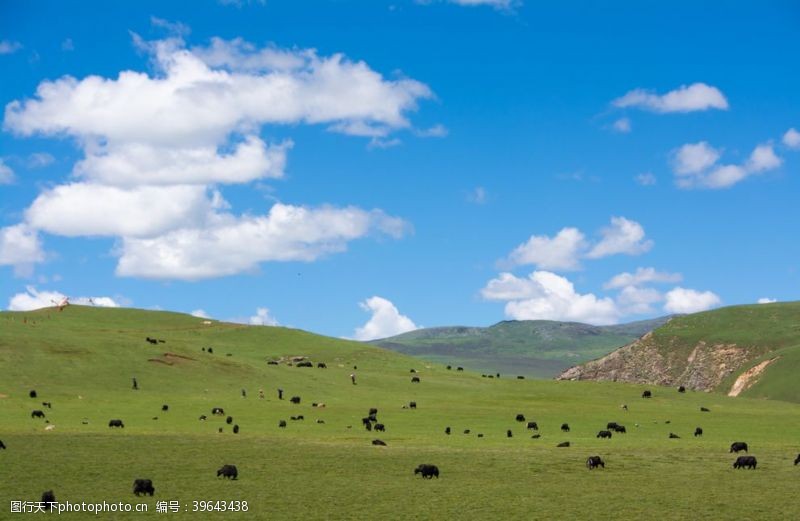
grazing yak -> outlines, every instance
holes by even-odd
[[[165,412],[169,410],[169,406],[166,404],[162,405],[162,406],[161,410]]]
[[[615,422],[608,422],[606,428],[609,430],[615,430],[618,426],[619,425]]]
[[[5,444],[4,444],[1,439],[0,442],[0,449],[5,450],[6,448]]]
[[[368,414],[368,415],[372,416],[377,415],[378,411],[378,409],[376,408],[370,408]]]
[[[280,420],[279,423],[279,427],[281,428],[285,428],[287,426],[287,422],[284,420]]]
[[[608,438],[608,439],[612,438],[612,433],[608,430],[602,430],[600,431],[599,431],[596,437],[597,438]]]
[[[731,453],[743,451],[748,452],[748,447],[747,443],[743,442],[735,442],[731,444],[729,453],[730,452]]]
[[[464,368],[459,366],[458,368],[457,366],[457,371],[464,371]]]
[[[570,432],[570,428],[568,424],[567,423],[563,423],[560,428],[562,432]]]
[[[233,427],[233,432],[234,434],[238,434],[240,429],[238,424],[235,424]]]
[[[231,424],[233,423],[233,419],[232,416],[227,416],[226,421],[226,423],[230,425]]]
[[[377,431],[385,432],[385,425],[381,423],[376,423],[374,426],[374,430]]]
[[[56,503],[56,499],[53,490],[48,490],[43,493],[41,497],[41,501],[44,505],[44,509],[48,510],[48,511],[52,510]]]
[[[599,456],[590,456],[587,460],[586,465],[589,470],[599,467],[605,467],[604,462]]]
[[[566,442],[562,442],[557,445],[558,448],[569,447],[570,447],[570,442],[568,441],[564,441]]]
[[[300,404],[301,402],[301,397],[299,396],[293,396],[290,400],[291,403],[294,404]]]
[[[484,434],[480,433],[478,433],[477,436],[479,438],[483,438],[484,436]]]
[[[800,454],[797,454],[799,455],[795,458],[794,463],[795,466],[799,464],[797,463],[800,463]],[[3,449],[4,448],[6,447],[2,446],[2,442],[0,442],[0,447],[1,445]]]
[[[694,432],[694,436],[696,437],[704,435],[703,434],[703,430],[701,427],[697,427]]]
[[[420,378],[416,376],[413,376],[411,380],[412,383],[420,383]]]
[[[39,410],[33,410],[31,414],[31,418],[45,418],[45,415],[43,411]]]
[[[526,429],[530,430],[534,430],[538,431],[538,425],[536,421],[529,421],[528,423],[527,421]]]
[[[269,365],[279,365],[278,361],[270,360],[266,363]]]
[[[203,421],[207,420],[207,416],[205,415],[201,415],[199,418],[200,421]]]
[[[111,427],[115,427],[124,428],[124,425],[121,419],[113,419],[109,421],[108,425],[111,429]]]
[[[685,393],[686,391],[686,390],[685,386],[682,385],[678,387],[678,392],[681,393]]]
[[[672,439],[680,439],[680,436],[674,433],[670,432],[669,434],[669,438]]]
[[[439,474],[439,468],[435,465],[425,464],[421,464],[414,470],[414,474],[421,474],[423,479],[431,479],[435,476],[438,480]]]
[[[318,368],[327,368],[327,367],[326,363],[322,362],[318,362],[317,367]]]
[[[383,441],[379,439],[375,439],[370,443],[375,446],[387,446],[387,444]]]
[[[31,390],[29,393],[29,397],[32,398],[37,398],[37,392],[35,390]]]
[[[138,496],[143,494],[153,496],[155,490],[152,483],[151,479],[135,479],[133,487],[133,493]]]
[[[511,430],[509,428],[507,431],[507,438],[509,438],[513,437],[513,434]]]
[[[447,365],[446,368],[447,370],[451,370],[452,368],[452,366],[451,365]]]
[[[224,411],[224,409],[220,407],[213,407],[211,411],[212,415],[217,415],[221,416],[225,414]]]
[[[541,434],[535,434],[530,437],[533,439],[537,439],[541,438]]]
[[[158,344],[158,340],[154,338],[152,338],[148,336],[147,338],[146,336],[146,341],[151,344]]]
[[[651,398],[652,396],[652,394],[650,390],[645,390],[642,394],[642,398]]]
[[[412,368],[410,369],[410,373],[417,373],[416,369]]]
[[[734,463],[733,466],[734,469],[746,468],[751,469],[755,469],[757,464],[757,459],[753,456],[739,456]]]
[[[710,409],[709,409],[705,407],[701,407],[700,410],[702,412],[710,412]]]
[[[217,472],[217,477],[221,476],[229,479],[236,480],[238,477],[238,468],[234,465],[224,464]]]
[[[450,435],[451,433],[451,429],[448,425],[445,430],[445,434]]]
[[[515,420],[518,422],[523,422],[527,420],[523,414],[517,414]]]
[[[466,435],[470,434],[471,430],[469,429],[465,429],[463,432],[463,434],[467,434]]]
[[[411,401],[409,404],[409,408],[414,409],[418,408],[417,407],[417,403],[415,401]]]
[[[303,361],[296,364],[296,367],[313,367],[313,363],[309,361]]]
[[[627,433],[626,428],[624,425],[620,425],[618,424],[613,430],[618,433]]]
[[[49,409],[53,407],[52,406],[51,402],[42,402],[42,406],[49,408]]]
[[[526,379],[525,378],[525,376],[517,376],[517,379],[522,380]]]

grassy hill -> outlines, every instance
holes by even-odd
[[[626,381],[667,385],[683,385],[702,390],[713,390],[727,393],[744,373],[763,362],[769,362],[763,371],[745,383],[740,396],[780,399],[800,402],[800,387],[795,383],[800,365],[800,302],[789,302],[728,307],[676,318],[652,332],[640,341],[602,358],[564,372],[563,378]]]
[[[156,501],[177,501],[180,507],[169,519],[349,519],[367,516],[385,519],[595,519],[609,512],[622,517],[647,516],[668,519],[792,519],[797,469],[792,464],[800,431],[800,405],[654,387],[652,400],[640,399],[643,386],[607,383],[482,378],[471,371],[458,372],[369,345],[322,337],[296,330],[217,323],[172,313],[68,306],[62,313],[51,309],[25,313],[0,313],[0,438],[8,448],[0,451],[0,519],[17,519],[10,512],[10,501],[36,501],[44,490],[53,489],[59,501],[147,504],[150,513],[62,514],[63,518],[133,520],[168,516],[154,513]],[[734,471],[728,447],[732,441],[746,441],[760,462],[756,471]],[[248,501],[248,512],[193,513],[195,501]],[[360,423],[370,407],[377,407],[386,432],[367,432]],[[156,496],[137,498],[130,492],[134,478],[152,478]],[[413,470],[420,462],[438,464],[442,477],[428,482],[414,476]],[[595,436],[610,420],[626,424],[628,432],[603,441]],[[235,482],[216,478],[215,471],[224,464],[237,464],[240,476]],[[328,369],[298,367],[284,362],[292,355],[327,364]],[[520,413],[540,424],[537,440],[514,417]],[[211,407],[222,407],[242,429],[235,435],[224,417],[211,416]],[[589,455],[602,455],[607,468],[589,472],[584,463]],[[303,398],[299,406],[277,398],[276,388]],[[43,409],[49,422],[31,418],[32,409]],[[125,429],[109,429],[111,418],[123,419]],[[692,437],[696,425],[705,428],[704,437]],[[387,448],[370,445],[375,437],[386,441]],[[154,346],[144,340],[147,336],[166,340]],[[563,421],[572,426],[569,434],[559,431]],[[411,383],[411,367],[422,381]],[[556,444],[569,440],[571,448],[556,448]],[[402,408],[413,399],[418,409]],[[130,389],[135,375],[141,389]],[[325,402],[325,408],[312,407],[312,402]],[[671,431],[682,439],[667,439]],[[303,422],[288,419],[302,414]]]
[[[458,326],[421,329],[392,337],[373,341],[374,345],[440,363],[460,366],[484,373],[493,373],[497,372],[545,378],[553,377],[568,367],[605,355],[611,351],[636,339],[667,321],[669,317],[661,318],[611,326],[596,326],[580,323],[539,320],[531,321],[504,321],[487,328]]]

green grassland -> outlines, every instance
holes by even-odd
[[[652,387],[654,398],[641,399],[642,386],[608,383],[519,380],[509,373],[493,380],[363,344],[282,328],[252,327],[216,322],[206,326],[201,319],[172,313],[70,306],[61,312],[52,309],[26,313],[0,313],[0,438],[8,448],[0,451],[0,519],[19,519],[25,514],[10,514],[10,500],[38,500],[43,490],[53,489],[59,501],[148,503],[150,514],[61,514],[64,519],[294,519],[590,519],[651,517],[657,519],[796,519],[800,514],[795,499],[800,470],[791,463],[800,449],[800,405],[774,400],[730,398],[714,393],[678,393],[673,389]],[[728,447],[732,441],[747,441],[759,462],[757,471],[733,470]],[[249,512],[191,513],[193,500],[247,500]],[[300,355],[328,364],[326,369],[267,364],[267,360]],[[130,489],[135,478],[152,478],[156,496],[137,499]],[[365,432],[360,419],[375,406],[386,433]],[[603,441],[594,436],[610,420],[626,425],[628,432]],[[412,472],[420,462],[437,464],[442,477],[427,481]],[[155,501],[177,500],[190,511],[156,515]],[[216,469],[227,463],[238,465],[240,476],[236,482],[215,478]],[[539,423],[541,438],[535,440],[515,418],[518,412]],[[242,429],[235,435],[223,418],[211,416],[211,407],[222,407]],[[606,469],[586,470],[586,457],[597,454],[605,459]],[[31,409],[43,409],[53,429],[30,417]],[[287,397],[302,396],[300,406],[276,398],[279,386]],[[124,420],[125,429],[109,429],[107,423],[112,417]],[[411,383],[411,368],[417,369],[421,383]],[[375,437],[386,441],[388,447],[372,447]],[[696,426],[704,427],[704,437],[691,436]],[[141,390],[131,390],[131,377],[137,377]],[[402,408],[412,399],[419,405],[416,410]],[[571,425],[569,434],[558,430],[563,421]],[[151,346],[145,336],[167,340]],[[555,448],[561,441],[571,441],[571,448]],[[36,400],[27,396],[32,388],[40,394]],[[287,429],[277,428],[281,419],[288,420]],[[42,408],[41,401],[52,401],[52,409]],[[325,408],[312,407],[312,402],[325,402]],[[288,419],[302,413],[304,422]],[[671,431],[682,438],[667,439]],[[213,355],[201,350],[212,345]]]
[[[541,378],[552,378],[567,368],[605,355],[617,348],[629,343],[666,322],[670,317],[660,318],[612,326],[596,326],[580,323],[543,320],[517,321],[503,321],[489,327],[470,327],[456,326],[419,329],[392,337],[373,341],[375,345],[435,362],[464,367],[481,373],[510,372],[516,374]]]

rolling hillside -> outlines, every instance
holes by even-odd
[[[800,402],[800,387],[797,383],[797,375],[800,368],[800,302],[791,302],[728,307],[676,318],[642,338],[599,359],[569,369],[558,377],[563,380],[580,380],[615,381],[675,386],[683,385],[691,389],[723,392],[735,395],[786,400]]]
[[[445,364],[464,367],[475,371],[493,373],[498,372],[545,378],[551,378],[570,366],[605,355],[611,351],[636,339],[667,321],[669,317],[611,326],[596,326],[579,323],[538,320],[534,321],[503,321],[487,328],[458,326],[421,329],[384,339],[374,340],[372,344],[398,352]]]
[[[0,519],[14,519],[8,501],[35,501],[51,488],[59,501],[147,505],[149,513],[61,514],[66,520],[99,519],[132,520],[156,518],[185,519],[350,519],[366,515],[386,519],[531,519],[596,519],[599,507],[623,517],[649,516],[667,519],[782,519],[792,511],[797,469],[793,464],[800,427],[800,405],[779,401],[756,400],[654,387],[652,400],[639,399],[643,385],[482,377],[470,371],[460,372],[366,344],[323,337],[296,330],[210,322],[176,313],[69,306],[62,312],[51,309],[22,313],[0,313],[0,441],[0,496],[5,501]],[[733,440],[747,441],[760,462],[757,471],[732,471],[728,447]],[[218,508],[233,501],[247,502],[248,512],[195,512],[197,500]],[[601,440],[595,435],[611,420],[626,424],[628,433]],[[439,479],[423,480],[412,471],[420,463],[435,463],[442,471]],[[133,479],[153,479],[155,496],[133,496]],[[366,431],[361,420],[373,406],[386,431]],[[240,477],[233,482],[215,475],[224,463],[237,465]],[[589,455],[601,455],[606,468],[590,472],[584,464]],[[177,501],[178,512],[155,513],[156,501]],[[535,433],[514,419],[518,413],[539,424]],[[298,367],[290,358],[304,355],[315,367]],[[109,419],[122,419],[125,428],[109,428]],[[691,436],[697,425],[705,429],[704,437]],[[223,407],[225,415],[212,416],[212,407]],[[370,444],[376,437],[386,442],[385,448]],[[277,388],[285,389],[284,400],[277,399]],[[47,418],[30,417],[38,408]],[[290,403],[291,396],[301,396],[301,404]],[[145,337],[165,340],[151,345]],[[134,375],[140,389],[131,389]],[[566,421],[571,432],[559,429]]]

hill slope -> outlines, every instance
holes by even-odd
[[[0,496],[7,501],[37,501],[43,491],[53,489],[59,501],[147,505],[149,514],[132,512],[64,514],[66,519],[111,519],[122,521],[163,517],[155,511],[156,501],[178,501],[179,509],[167,517],[178,520],[209,519],[195,510],[198,499],[214,509],[234,501],[247,502],[248,512],[227,512],[213,516],[232,520],[271,519],[350,519],[364,514],[385,519],[530,519],[584,519],[597,517],[597,504],[618,516],[681,519],[786,519],[796,487],[796,433],[800,431],[800,405],[777,401],[753,400],[651,387],[653,399],[639,400],[643,387],[629,384],[481,378],[478,373],[456,371],[360,343],[327,338],[295,330],[216,323],[174,313],[69,307],[60,313],[52,309],[26,313],[0,313],[0,437],[7,449],[0,451]],[[728,447],[733,440],[746,440],[758,458],[758,471],[733,471]],[[595,436],[610,420],[626,423],[628,433],[601,440]],[[135,497],[130,487],[135,478],[153,479],[155,496]],[[420,463],[436,463],[442,472],[439,479],[423,480],[412,471]],[[366,431],[360,420],[375,406],[386,431]],[[234,481],[215,477],[222,464],[236,464],[240,477]],[[287,357],[303,355],[327,368],[289,366]],[[607,467],[594,471],[585,469],[587,456],[602,455]],[[515,418],[518,413],[539,424],[536,436]],[[278,387],[286,390],[285,397],[302,396],[300,405],[277,399]],[[111,418],[124,420],[124,429],[107,427]],[[31,418],[34,409],[43,409],[47,419]],[[225,416],[212,416],[211,407],[224,407]],[[697,425],[706,429],[703,437],[691,436]],[[371,445],[375,437],[387,442],[385,448]],[[144,340],[147,336],[166,340],[152,345]],[[135,374],[141,389],[130,388]],[[568,449],[555,446],[570,440]],[[416,409],[402,407],[414,400]],[[683,439],[667,438],[672,431]],[[571,431],[559,429],[567,421]]]
[[[457,326],[420,329],[385,339],[375,340],[372,344],[406,354],[441,363],[465,367],[473,370],[492,373],[496,372],[550,378],[572,365],[601,356],[641,336],[666,322],[668,317],[611,326],[595,326],[581,323],[538,320],[534,321],[504,321],[486,328]]]
[[[800,386],[796,385],[796,375],[800,365],[800,302],[792,302],[728,307],[676,318],[642,338],[599,359],[569,369],[558,377],[563,380],[606,380],[663,385],[682,385],[695,390],[712,390],[738,395],[800,401]]]

